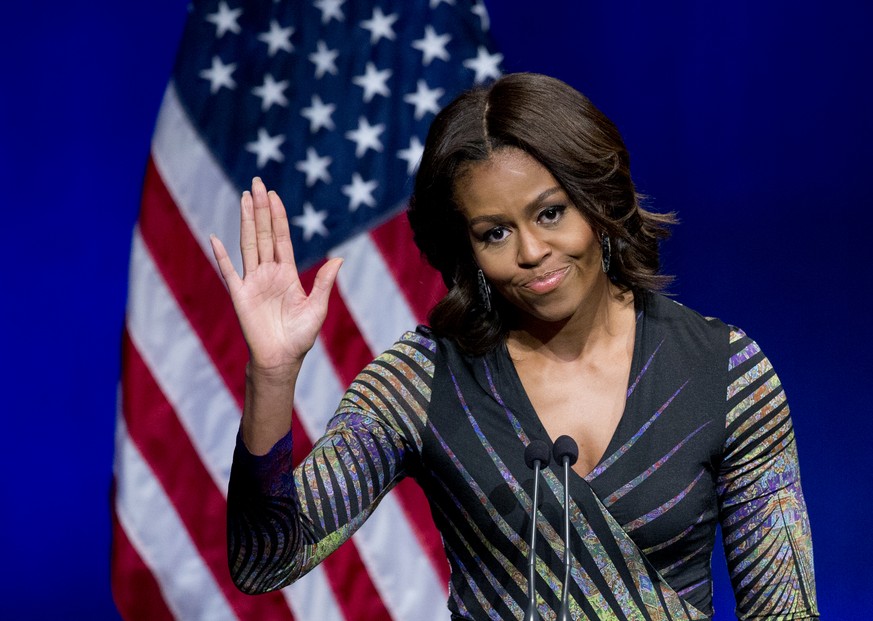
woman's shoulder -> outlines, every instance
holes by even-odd
[[[648,292],[643,295],[642,312],[648,321],[672,331],[680,330],[698,333],[701,336],[716,337],[727,333],[734,328],[717,317],[702,313],[687,306],[674,298],[655,292]]]

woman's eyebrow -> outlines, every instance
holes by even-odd
[[[561,186],[555,186],[545,190],[524,207],[524,213],[528,216],[535,212],[544,201],[554,194],[562,191]],[[472,218],[468,221],[468,225],[471,227],[481,223],[496,224],[506,221],[506,217],[502,214],[499,213],[495,214],[490,214],[479,216]]]

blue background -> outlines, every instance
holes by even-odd
[[[656,210],[677,210],[682,222],[664,248],[666,270],[679,276],[673,290],[686,305],[742,327],[764,347],[784,382],[792,408],[813,532],[820,608],[828,619],[859,619],[873,611],[873,589],[865,569],[873,551],[867,523],[873,506],[869,451],[871,429],[870,278],[873,99],[871,95],[873,2],[670,2],[491,1],[492,34],[505,55],[506,70],[533,70],[561,77],[587,94],[620,127],[630,148],[636,181]],[[0,179],[2,190],[2,290],[4,438],[0,533],[3,539],[0,611],[2,619],[117,619],[109,589],[111,461],[129,246],[152,129],[187,11],[182,0],[112,2],[97,0],[86,3],[6,3],[0,49],[4,63],[0,110]],[[732,619],[732,596],[717,555],[716,620]]]

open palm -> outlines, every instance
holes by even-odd
[[[243,264],[242,278],[236,271],[221,240],[213,236],[211,242],[219,268],[228,288],[251,355],[251,364],[262,369],[278,370],[300,364],[307,351],[311,348],[325,319],[328,298],[341,263],[340,259],[329,260],[317,273],[311,293],[307,295],[301,284],[295,262],[286,212],[281,200],[275,192],[268,192],[260,178],[254,178],[251,191],[243,193],[240,210],[240,246]]]

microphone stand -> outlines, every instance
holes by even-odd
[[[556,440],[553,447],[555,460],[563,465],[564,477],[564,554],[563,558],[564,564],[564,579],[563,583],[561,608],[558,621],[570,621],[569,610],[569,589],[571,562],[570,547],[569,486],[569,469],[578,460],[578,447],[575,441],[569,436],[563,435]]]
[[[541,440],[532,440],[525,449],[525,461],[528,467],[534,469],[534,480],[532,502],[531,531],[528,560],[528,605],[524,621],[539,621],[540,617],[536,608],[535,586],[536,568],[536,556],[535,549],[537,529],[537,514],[539,502],[539,482],[541,468],[547,466],[550,460],[550,451],[547,443]]]

